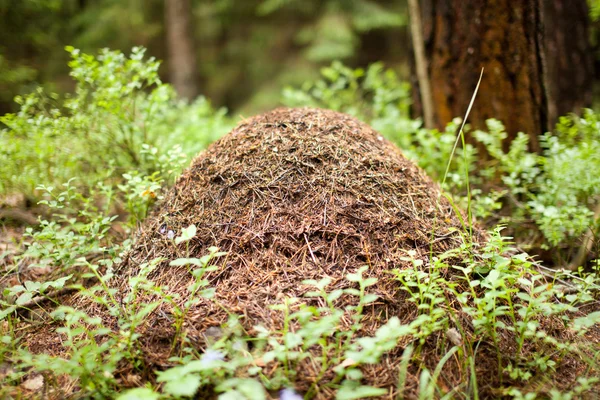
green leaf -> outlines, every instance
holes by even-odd
[[[344,293],[342,289],[336,289],[327,295],[327,301],[332,302],[333,302],[343,295],[343,293]]]
[[[26,290],[24,286],[20,285],[16,285],[11,287],[10,286],[9,293],[14,295],[15,294],[22,292]]]
[[[177,266],[190,265],[202,266],[203,264],[202,260],[198,258],[179,258],[170,262],[169,266]]]
[[[348,379],[355,380],[357,381],[363,378],[363,372],[358,369],[354,368],[346,371],[345,374]]]
[[[236,399],[240,400],[244,399],[251,400],[266,400],[266,393],[261,383],[254,379],[248,378],[232,378],[223,382],[216,387],[217,392],[227,392],[218,397],[220,400],[225,399]],[[238,397],[232,397],[230,393],[235,393]]]
[[[350,400],[361,399],[370,397],[383,396],[389,392],[385,389],[381,388],[377,388],[369,386],[359,386],[355,387],[352,385],[343,385],[338,391],[336,396],[336,400]]]
[[[73,275],[71,273],[70,275],[54,280],[56,281],[48,282],[48,283],[50,286],[56,289],[60,289],[64,287],[64,285],[68,279],[69,280]]]
[[[63,288],[66,281],[72,277],[72,274],[58,279],[57,280],[43,283],[39,289],[40,292],[45,292],[45,291],[48,287],[52,287],[56,289],[60,289]]]
[[[371,286],[377,283],[378,279],[376,278],[368,278],[363,280],[362,285],[365,287]]]
[[[590,328],[596,324],[600,323],[600,311],[596,311],[598,312],[593,312],[583,317],[576,318],[573,323],[573,328],[578,331],[585,329]]]
[[[210,299],[214,297],[216,292],[216,289],[214,288],[210,288],[203,290],[198,294],[202,297],[206,299]]]
[[[145,305],[139,310],[137,311],[136,316],[137,318],[142,319],[155,310],[156,308],[160,303],[159,301],[151,303]]]
[[[491,270],[486,279],[488,281],[494,286],[496,286],[495,284],[498,279],[500,275],[499,271],[495,270]]]
[[[25,280],[24,285],[27,291],[33,292],[37,292],[41,286],[41,283],[37,282],[30,281],[26,281]]]
[[[193,224],[188,227],[183,229],[181,235],[176,238],[175,239],[175,243],[178,244],[191,240],[196,234],[197,230],[195,225]]]
[[[363,301],[364,304],[369,304],[375,302],[379,297],[378,295],[372,294],[368,294],[364,296]]]
[[[239,392],[235,390],[231,390],[218,396],[218,400],[245,400],[245,397]]]
[[[16,306],[10,306],[0,311],[0,320],[2,320],[7,316],[14,312],[17,308]]]
[[[136,388],[125,391],[116,398],[118,400],[156,400],[160,398],[160,395],[149,388]]]
[[[178,379],[169,380],[162,389],[167,394],[175,396],[187,396],[191,397],[195,394],[200,386],[201,380],[200,376],[196,375],[189,374],[178,377]]]
[[[21,294],[16,301],[16,304],[19,305],[23,305],[30,301],[33,297],[34,294],[30,292],[26,292],[22,294]]]

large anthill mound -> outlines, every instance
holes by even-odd
[[[271,112],[245,120],[229,134],[201,153],[179,179],[144,225],[135,245],[116,272],[113,284],[120,288],[116,295],[123,296],[128,292],[128,278],[137,274],[140,265],[158,257],[165,259],[150,275],[150,279],[176,293],[185,301],[192,278],[187,268],[169,266],[169,261],[182,257],[200,257],[208,253],[209,247],[216,246],[228,253],[216,261],[218,268],[206,277],[216,290],[216,301],[206,300],[194,307],[186,318],[184,329],[191,341],[203,348],[203,332],[224,323],[230,313],[238,314],[245,329],[252,335],[255,324],[278,330],[282,327],[283,313],[268,307],[288,297],[301,297],[309,289],[301,282],[307,279],[333,278],[329,290],[352,285],[343,277],[365,265],[369,267],[366,275],[379,278],[378,283],[369,289],[380,297],[365,313],[363,335],[370,335],[392,316],[398,316],[404,324],[416,318],[417,311],[388,271],[407,265],[407,251],[411,251],[427,265],[431,256],[463,244],[459,219],[446,199],[440,193],[438,186],[396,148],[368,126],[347,115],[320,109],[278,109]],[[167,303],[147,317],[141,329],[141,343],[148,365],[166,366],[172,350],[174,317]],[[373,386],[390,387],[396,385],[402,346],[398,346],[380,364],[363,368],[364,382]],[[498,375],[497,355],[493,347],[480,342],[476,370],[483,394]],[[448,349],[437,344],[447,342],[442,331],[430,336],[419,357],[431,371]],[[298,373],[297,390],[306,390],[316,378],[319,366],[307,363]],[[441,374],[451,386],[460,384],[459,363],[451,359]],[[177,234],[193,223],[198,233],[189,242],[176,245],[169,232]],[[81,299],[79,305],[111,322],[104,309]],[[411,365],[407,384],[413,393],[418,385],[419,367]],[[451,313],[466,327],[472,326],[456,302],[456,309]],[[484,235],[476,228],[473,239],[477,242]],[[516,350],[507,346],[500,350],[507,355]],[[332,372],[320,378],[325,381],[334,377]],[[341,297],[339,303],[355,300]],[[353,322],[344,319],[345,329]],[[577,368],[572,367],[570,375],[576,374]],[[324,398],[332,393],[320,393]]]
[[[167,259],[150,278],[186,298],[186,290],[192,278],[186,268],[169,266],[167,261],[182,257],[199,257],[208,253],[208,247],[215,246],[228,253],[218,261],[219,269],[208,276],[212,286],[216,288],[216,302],[206,301],[193,309],[186,323],[188,334],[202,341],[202,331],[225,322],[229,312],[243,316],[243,324],[249,331],[257,323],[273,329],[281,328],[283,315],[268,306],[282,302],[283,297],[302,297],[308,288],[300,283],[307,279],[333,278],[330,290],[351,285],[343,277],[365,265],[369,267],[367,275],[379,278],[379,283],[370,289],[381,297],[375,311],[365,323],[365,334],[370,334],[391,316],[400,314],[407,320],[416,315],[414,307],[406,303],[389,271],[407,264],[407,251],[413,250],[418,258],[426,260],[431,256],[462,244],[460,222],[448,201],[440,193],[438,186],[395,147],[367,125],[345,114],[321,109],[282,109],[244,120],[235,129],[198,156],[180,178],[142,228],[141,236],[117,272],[124,294],[127,290],[127,278],[136,274],[139,265],[158,257]],[[150,316],[143,341],[153,361],[161,363],[168,357],[174,329],[167,309]],[[192,224],[197,227],[197,235],[187,244],[175,245],[168,232],[178,232]],[[393,384],[397,377],[394,368],[380,373],[375,384]]]
[[[382,278],[375,290],[386,300],[394,302],[398,288],[391,287],[388,271],[406,264],[407,251],[412,250],[422,259],[460,245],[460,223],[448,201],[440,196],[439,189],[426,174],[403,156],[399,150],[367,125],[345,114],[321,109],[287,109],[283,108],[245,120],[229,134],[200,154],[178,180],[150,219],[146,221],[139,239],[119,272],[123,278],[135,274],[139,265],[160,256],[168,260],[186,256],[199,257],[207,253],[209,247],[216,246],[228,253],[218,271],[210,277],[211,284],[217,289],[217,300],[231,311],[245,316],[249,326],[258,323],[277,328],[279,322],[268,306],[280,301],[281,296],[301,296],[305,290],[301,281],[329,276],[336,282],[365,264],[369,266],[369,275]],[[167,285],[184,296],[190,277],[185,267],[178,269],[164,264],[152,277],[157,283]],[[197,310],[194,321],[198,329],[225,322],[227,314],[216,307],[208,306]],[[192,224],[197,227],[197,235],[186,245],[176,246],[168,237],[168,231],[178,232]]]

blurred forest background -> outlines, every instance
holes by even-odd
[[[69,77],[67,63],[71,55],[62,49],[68,44],[92,54],[105,47],[129,53],[132,46],[145,46],[149,55],[165,61],[160,70],[161,78],[168,83],[177,78],[171,69],[185,70],[189,61],[194,63],[192,91],[190,95],[203,94],[217,106],[225,106],[232,111],[249,113],[270,108],[276,104],[283,86],[301,83],[318,76],[319,67],[340,59],[353,66],[364,66],[375,61],[383,61],[405,77],[409,77],[410,47],[407,6],[405,1],[321,0],[199,0],[166,2],[162,0],[0,0],[0,114],[17,109],[12,100],[15,95],[30,92],[41,84],[53,91],[66,92],[73,89],[74,83]],[[180,50],[186,39],[193,43],[194,59],[190,61]],[[183,9],[169,11],[169,3]]]
[[[30,92],[40,85],[53,92],[64,93],[73,90],[74,84],[68,74],[69,54],[61,49],[69,45],[91,54],[104,47],[128,53],[133,46],[144,46],[150,55],[165,61],[159,72],[163,81],[173,84],[181,96],[189,99],[204,94],[217,108],[223,106],[236,114],[251,114],[277,106],[282,88],[287,85],[296,86],[318,77],[320,68],[338,59],[351,67],[364,67],[378,60],[396,71],[401,79],[412,83],[415,105],[412,116],[422,115],[414,61],[407,0],[113,0],[0,0],[0,114],[16,111],[13,96]],[[446,103],[453,102],[462,110],[474,87],[473,79],[484,64],[481,60],[505,49],[504,64],[514,63],[518,69],[523,68],[523,55],[512,49],[519,40],[503,32],[521,17],[535,30],[543,31],[546,53],[544,61],[549,83],[545,91],[567,104],[548,103],[549,123],[530,123],[526,117],[511,126],[511,119],[496,110],[474,120],[494,117],[506,121],[508,130],[535,130],[536,135],[551,127],[557,116],[592,105],[592,81],[597,81],[600,60],[598,10],[597,0],[541,0],[488,2],[479,0],[468,2],[425,0],[420,2],[426,51],[430,57],[431,84],[441,89],[433,91],[435,107],[441,115],[435,121],[440,128],[461,112]],[[468,19],[480,26],[480,32],[457,29],[452,20],[461,24]],[[542,10],[540,23],[527,19],[527,7]],[[503,90],[497,78],[486,76],[489,90]],[[497,44],[497,49],[483,44],[474,50],[469,43],[486,43],[486,39]],[[451,73],[461,67],[470,79]],[[437,57],[447,64],[438,68]],[[495,20],[492,25],[485,23],[490,16]],[[515,35],[528,34],[517,29]],[[435,99],[436,92],[445,99]],[[527,54],[532,48],[522,48]]]

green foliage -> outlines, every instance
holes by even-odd
[[[40,219],[40,226],[36,229],[28,227],[24,235],[26,239],[24,243],[26,250],[21,257],[31,257],[37,261],[31,267],[60,266],[57,270],[65,271],[74,265],[77,259],[87,254],[97,253],[102,254],[110,251],[102,246],[116,216],[108,216],[108,208],[104,207],[97,207],[93,202],[99,196],[106,195],[108,188],[101,185],[91,190],[87,198],[72,185],[72,180],[62,185],[66,190],[56,193],[54,188],[41,185],[39,189],[45,191],[47,200],[39,202],[48,206],[52,214],[51,220]]]
[[[217,247],[209,247],[209,254],[199,258],[180,258],[170,262],[169,266],[188,266],[188,272],[194,277],[194,281],[187,287],[188,295],[188,299],[184,301],[182,306],[177,301],[179,296],[167,296],[163,290],[157,291],[158,294],[167,300],[172,305],[173,309],[172,313],[175,317],[175,321],[174,325],[177,333],[176,338],[179,336],[186,316],[192,307],[198,304],[201,298],[209,299],[213,297],[215,292],[214,288],[208,287],[209,282],[202,278],[206,273],[217,269],[217,267],[211,264],[212,260],[225,255],[226,253],[218,251]],[[183,242],[188,243],[196,234],[196,225],[192,225],[183,229],[181,235],[175,238],[175,244],[179,244]],[[183,343],[186,339],[184,335],[179,338]],[[189,247],[186,248],[189,254]],[[173,345],[177,343],[174,340]]]
[[[528,136],[521,134],[511,142],[508,152],[503,152],[501,140],[507,136],[500,122],[493,120],[488,121],[488,132],[474,132],[475,137],[484,144],[493,158],[492,165],[483,174],[489,176],[499,176],[506,188],[506,198],[513,210],[512,220],[516,223],[529,219],[534,221],[550,246],[566,246],[574,247],[580,237],[589,230],[595,233],[598,229],[598,215],[592,211],[598,208],[600,191],[600,178],[596,172],[600,167],[600,124],[598,115],[591,110],[585,110],[582,117],[574,116],[562,117],[557,125],[555,133],[547,133],[540,137],[542,151],[539,155],[528,151]]]
[[[73,308],[61,306],[53,313],[54,317],[65,322],[64,327],[58,328],[58,333],[64,333],[67,339],[64,344],[69,350],[69,359],[54,357],[45,354],[35,355],[23,350],[18,356],[22,367],[32,367],[41,372],[49,372],[60,371],[78,380],[83,393],[88,395],[92,398],[100,399],[105,398],[109,395],[116,382],[114,376],[118,363],[124,356],[125,347],[116,340],[111,339],[100,342],[95,338],[104,336],[111,331],[102,325],[100,319],[89,317],[84,313]]]
[[[36,296],[45,297],[49,290],[47,289],[62,289],[67,281],[73,276],[71,274],[52,281],[48,280],[45,282],[36,282],[27,280],[21,285],[13,286],[4,290],[3,294],[4,298],[10,300],[8,301],[0,300],[0,304],[4,307],[0,314],[0,320],[15,312],[20,307],[26,307],[29,302]]]
[[[76,0],[32,0],[15,2],[10,0],[0,0],[0,35],[3,39],[0,43],[0,114],[15,108],[10,106],[15,96],[29,92],[42,81],[50,86],[55,86],[55,79],[58,75],[66,73],[64,63],[66,57],[57,56],[54,52],[62,47],[62,36],[68,30],[67,25],[60,21],[61,13],[72,5]]]
[[[221,399],[266,399],[266,392],[281,389],[292,399],[300,398],[292,389],[301,363],[307,360],[320,367],[317,378],[303,398],[312,398],[325,387],[336,389],[336,399],[370,398],[388,393],[385,389],[361,385],[362,366],[379,363],[386,352],[397,351],[400,341],[406,343],[398,380],[398,390],[404,390],[408,365],[416,365],[419,370],[419,398],[427,399],[451,393],[439,382],[442,370],[448,362],[458,363],[463,385],[455,390],[466,391],[478,387],[470,368],[478,359],[478,346],[489,342],[497,352],[498,374],[512,378],[497,388],[498,392],[518,398],[533,398],[535,385],[526,390],[517,382],[539,379],[554,372],[558,360],[572,355],[587,361],[591,369],[598,368],[596,359],[582,355],[598,352],[577,339],[600,321],[598,312],[581,314],[579,307],[588,303],[600,287],[596,275],[555,277],[557,285],[548,283],[525,254],[506,255],[512,248],[497,228],[478,259],[474,259],[467,248],[458,248],[433,258],[427,269],[414,252],[407,252],[406,260],[412,267],[395,270],[394,275],[418,311],[410,317],[391,317],[370,336],[359,335],[365,316],[365,307],[379,298],[368,290],[377,280],[366,276],[367,266],[345,276],[351,287],[330,291],[331,278],[305,281],[307,300],[286,297],[272,309],[284,316],[283,329],[273,331],[257,325],[254,337],[244,333],[235,314],[221,329],[223,334],[199,355],[181,327],[190,308],[201,299],[211,299],[209,282],[201,277],[214,268],[211,261],[225,254],[213,249],[203,258],[183,258],[170,261],[172,266],[186,265],[194,278],[184,303],[148,278],[161,261],[157,259],[140,266],[138,274],[129,279],[127,295],[117,301],[112,271],[80,259],[80,265],[88,269],[99,283],[89,288],[80,288],[82,295],[89,297],[115,319],[116,326],[107,327],[102,320],[70,307],[60,306],[50,316],[63,325],[59,329],[66,337],[67,355],[62,358],[20,350],[8,350],[8,358],[19,363],[19,368],[32,368],[48,377],[66,374],[78,383],[80,395],[92,398],[149,399],[191,397],[202,389],[213,388]],[[164,303],[174,306],[176,332],[172,340],[182,346],[171,359],[176,365],[166,370],[155,371],[159,385],[120,391],[117,367],[126,363],[144,369],[138,343],[138,327],[142,326],[147,316]],[[30,283],[12,288],[4,295],[21,296],[25,293],[44,293],[47,289],[63,287],[69,276],[52,282]],[[559,317],[572,334],[571,339],[558,341],[543,328],[539,321],[553,316]],[[582,376],[569,393],[550,388],[554,398],[574,398],[599,382],[592,376]],[[421,355],[432,339],[442,354],[434,370],[428,369]],[[185,243],[195,236],[193,225],[182,230],[179,241]],[[576,290],[568,294],[557,284],[567,278]],[[501,338],[514,352],[500,352]],[[142,303],[139,298],[152,293],[154,302]],[[354,299],[344,309],[339,306],[341,298]],[[343,318],[351,321],[351,329],[341,330]],[[464,314],[457,318],[455,304],[460,304]],[[4,320],[13,321],[10,311],[1,315]],[[446,331],[447,342],[439,339]],[[333,373],[335,378],[323,381]]]
[[[590,16],[592,20],[596,22],[600,19],[600,1],[596,0],[587,0],[590,10]]]
[[[68,25],[74,31],[79,33],[70,38],[70,42],[83,49],[98,49],[108,45],[115,49],[123,49],[130,48],[135,45],[141,45],[145,47],[154,46],[156,41],[162,39],[161,33],[164,34],[163,19],[164,6],[161,1],[151,0],[146,1],[138,0],[100,0],[87,3],[75,10]]]
[[[191,34],[197,50],[197,75],[201,92],[216,102],[245,115],[276,106],[282,86],[301,82],[317,75],[322,64],[340,58],[358,65],[385,58],[394,60],[406,69],[410,49],[403,44],[409,39],[407,25],[408,15],[405,1],[393,2],[381,0],[247,0],[243,1],[221,0],[211,1],[191,0],[192,29]],[[28,0],[24,1],[0,0],[0,36],[4,39],[0,45],[0,113],[17,109],[11,102],[15,96],[31,92],[39,84],[61,93],[70,91],[65,64],[68,57],[58,51],[66,42],[91,54],[104,47],[123,50],[138,46],[146,47],[151,55],[165,58],[170,51],[167,36],[169,28],[163,0]],[[168,76],[164,69],[161,76]]]
[[[37,76],[37,72],[34,68],[24,65],[14,65],[7,60],[6,57],[0,54],[0,88],[8,88],[0,91],[1,94],[0,101],[4,102],[8,102],[13,99],[8,98],[9,93],[17,91],[17,88],[23,87],[27,83],[33,80]]]
[[[322,79],[315,82],[307,82],[299,89],[288,87],[283,90],[282,101],[286,106],[310,106],[326,108],[350,114],[359,118],[371,120],[384,124],[394,118],[405,120],[409,118],[409,108],[411,104],[410,93],[410,84],[400,81],[395,72],[389,69],[385,70],[381,63],[372,64],[366,71],[361,68],[352,69],[337,61],[328,66],[321,69]]]
[[[321,62],[346,59],[353,56],[356,52],[360,43],[360,34],[374,29],[397,28],[407,24],[407,15],[404,4],[399,4],[394,7],[386,7],[373,0],[357,0],[353,1],[341,0],[313,1],[297,0],[264,0],[258,7],[259,15],[266,15],[276,12],[281,9],[291,9],[297,12],[317,16],[310,23],[298,32],[297,38],[300,43],[307,45],[305,52],[306,56],[309,60]]]
[[[435,332],[446,330],[446,335],[455,345],[466,340],[465,333],[473,326],[473,336],[470,340],[472,348],[454,348],[453,352],[476,354],[476,342],[489,340],[496,351],[499,373],[504,373],[514,380],[528,381],[536,376],[551,373],[556,365],[556,360],[578,352],[576,341],[559,342],[541,328],[540,320],[554,316],[560,316],[565,325],[577,330],[580,335],[589,327],[596,323],[598,316],[593,312],[580,319],[576,317],[579,307],[591,301],[590,288],[584,283],[578,285],[574,295],[565,295],[559,285],[555,286],[536,270],[534,265],[524,253],[507,257],[507,238],[502,237],[499,228],[494,231],[482,254],[482,260],[473,260],[465,250],[454,249],[433,259],[433,265],[427,270],[420,268],[420,260],[411,259],[416,268],[393,271],[419,310],[419,315],[410,325],[418,328],[416,335],[423,334],[421,343]],[[470,319],[467,326],[463,325],[450,310],[456,300]],[[511,338],[515,343],[509,347],[517,349],[513,355],[501,352],[500,338]],[[463,258],[464,266],[447,262],[458,256]],[[459,276],[443,275],[448,268],[460,271]],[[421,391],[430,377],[421,375]],[[457,327],[456,333],[448,335],[450,325]],[[538,351],[531,352],[531,346],[537,346]],[[596,289],[600,287],[596,278],[594,285]],[[560,275],[553,278],[560,282]],[[512,394],[513,388],[505,391]],[[459,339],[451,339],[455,334]]]
[[[412,267],[392,271],[418,312],[409,318],[391,317],[370,336],[360,335],[366,307],[379,299],[368,290],[378,280],[366,276],[367,266],[346,275],[349,288],[330,290],[331,278],[305,281],[307,301],[286,297],[272,309],[285,317],[282,330],[273,331],[257,326],[255,336],[249,336],[240,328],[238,317],[233,315],[222,329],[225,333],[199,356],[182,327],[190,309],[202,299],[212,299],[213,289],[203,275],[216,268],[211,262],[224,254],[213,248],[202,258],[187,257],[170,261],[170,266],[186,266],[193,279],[185,299],[172,295],[167,288],[157,286],[149,277],[162,260],[158,259],[141,265],[138,274],[129,279],[125,297],[117,299],[111,266],[119,260],[115,254],[99,263],[87,261],[83,250],[79,259],[57,258],[57,264],[72,263],[86,270],[97,283],[89,288],[80,288],[82,295],[90,298],[115,319],[115,325],[107,326],[100,319],[70,307],[60,306],[50,316],[62,324],[60,330],[66,337],[67,355],[61,359],[44,354],[34,355],[11,344],[5,355],[23,369],[32,368],[48,377],[66,374],[77,382],[81,395],[96,398],[114,397],[151,399],[192,396],[201,388],[214,388],[221,398],[264,399],[266,391],[293,387],[301,363],[306,360],[321,367],[314,384],[304,396],[309,399],[320,392],[322,378],[333,371],[335,378],[325,385],[337,390],[337,399],[367,398],[384,394],[384,389],[361,385],[361,366],[378,363],[387,352],[396,350],[400,341],[413,343],[405,349],[398,382],[399,389],[404,388],[408,364],[421,368],[419,388],[420,399],[445,394],[439,382],[442,369],[456,353],[465,387],[478,387],[470,366],[477,362],[477,348],[481,342],[492,343],[497,352],[499,372],[515,381],[535,379],[554,372],[556,361],[564,357],[597,351],[576,340],[600,321],[598,313],[581,314],[579,307],[590,302],[600,283],[595,275],[576,276],[558,275],[557,284],[567,278],[576,290],[567,293],[558,285],[549,284],[525,255],[513,252],[498,228],[476,260],[466,246],[435,257],[427,267],[408,250],[406,260]],[[124,363],[144,369],[138,343],[138,328],[160,304],[172,305],[175,330],[172,361],[179,364],[164,371],[156,371],[160,389],[148,386],[120,393],[117,368]],[[35,296],[48,294],[48,290],[63,288],[72,275],[44,282],[29,282],[5,290],[1,318],[14,324],[14,311]],[[453,344],[438,342],[442,357],[432,372],[419,361],[426,344],[444,332]],[[543,329],[539,321],[557,315],[574,335],[572,340],[558,341]],[[54,195],[47,203],[63,213],[81,196],[70,183],[64,191]],[[555,399],[576,396],[597,383],[594,378],[582,376],[579,384],[566,394],[552,388]],[[533,393],[508,384],[498,389],[507,395],[532,397]],[[57,241],[50,236],[48,240],[55,248],[54,253],[65,255],[72,250],[70,243]],[[183,229],[173,242],[188,243],[197,231],[193,225]],[[500,351],[500,338],[511,338],[515,352],[507,354]],[[73,237],[95,235],[66,224]],[[465,314],[459,318],[454,314],[455,304],[460,304]],[[352,323],[348,330],[340,330],[343,317]],[[138,300],[149,293],[154,300],[148,304]],[[342,309],[339,302],[342,298],[355,299]],[[593,369],[598,367],[593,358],[583,357]],[[28,253],[31,258],[44,258],[34,253]]]
[[[34,298],[48,297],[48,290],[61,290],[66,275],[78,281],[90,270],[92,279],[100,279],[98,269],[109,269],[120,262],[119,254],[129,246],[130,240],[115,236],[111,229],[127,234],[145,217],[152,204],[162,198],[161,191],[177,177],[188,158],[225,131],[229,124],[224,110],[215,112],[206,100],[201,99],[190,105],[175,100],[171,88],[161,83],[157,74],[158,62],[143,59],[143,49],[135,49],[130,59],[118,52],[104,51],[97,58],[70,48],[73,59],[70,65],[77,83],[75,94],[60,100],[58,96],[47,96],[40,90],[22,99],[22,108],[18,113],[5,115],[2,119],[9,127],[0,133],[0,158],[4,161],[0,170],[0,193],[20,191],[38,200],[47,210],[37,226],[27,228],[24,234],[23,249],[5,269],[5,274],[18,273],[23,264],[38,271],[48,271],[45,282],[27,282],[6,291],[1,302],[4,318]],[[104,303],[113,316],[124,311],[113,302]],[[190,123],[198,124],[193,130]],[[190,118],[181,120],[182,115]]]
[[[96,182],[105,177],[107,169],[120,173],[135,169],[148,176],[169,164],[166,179],[171,179],[178,174],[182,165],[181,153],[191,156],[228,129],[229,125],[224,116],[224,111],[215,112],[203,97],[189,105],[176,100],[172,88],[159,80],[158,73],[159,63],[153,59],[144,60],[145,49],[134,48],[129,58],[117,51],[103,50],[97,57],[82,53],[76,49],[68,47],[72,60],[69,64],[76,85],[74,95],[63,98],[54,94],[46,94],[41,88],[29,95],[16,98],[21,107],[18,113],[4,115],[0,120],[8,127],[0,132],[0,192],[17,191],[33,196],[38,181],[49,185],[58,185],[74,177],[85,177],[86,182]],[[161,181],[156,175],[148,185],[152,188]],[[139,185],[131,175],[126,178],[128,185]]]

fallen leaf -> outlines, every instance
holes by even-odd
[[[344,368],[355,365],[356,363],[356,361],[350,358],[348,358],[344,360],[339,366]]]
[[[463,342],[462,341],[462,337],[461,335],[456,328],[451,328],[446,331],[446,336],[450,342],[456,346],[462,346]]]
[[[23,389],[36,392],[42,389],[42,388],[44,384],[44,379],[42,375],[37,375],[31,378],[30,378],[22,383],[21,386]]]

